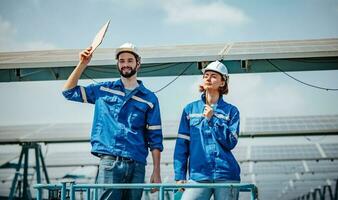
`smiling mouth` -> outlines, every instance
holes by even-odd
[[[120,70],[125,71],[126,70],[131,71],[133,69],[130,67],[124,67]]]

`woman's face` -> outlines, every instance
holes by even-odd
[[[211,71],[206,71],[203,76],[203,85],[204,89],[210,91],[215,90],[213,91],[218,91],[219,88],[225,85],[225,81],[224,81],[219,73]]]

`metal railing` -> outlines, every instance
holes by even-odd
[[[181,188],[234,188],[239,189],[240,192],[251,192],[251,200],[254,200],[258,198],[257,188],[254,184],[234,183],[227,183],[189,184],[169,184],[165,183],[159,184],[75,184],[74,182],[68,183],[64,182],[59,184],[37,184],[33,187],[37,190],[36,196],[37,200],[42,200],[43,190],[53,191],[58,190],[60,191],[60,199],[64,200],[68,199],[68,194],[70,200],[75,200],[75,193],[81,191],[86,193],[86,199],[88,200],[92,199],[97,200],[98,198],[98,189],[137,189],[141,188],[149,190],[156,187],[159,191],[159,200],[164,200],[164,191],[176,191]]]

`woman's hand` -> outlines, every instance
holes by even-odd
[[[206,118],[211,119],[211,118],[213,114],[213,108],[210,106],[206,104],[204,108],[204,110],[203,114]]]

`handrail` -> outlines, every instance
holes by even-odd
[[[90,193],[93,188],[94,192],[93,199],[98,199],[98,189],[135,189],[139,188],[148,189],[156,188],[159,189],[159,199],[164,200],[164,191],[176,190],[180,188],[219,188],[223,187],[228,188],[236,188],[240,190],[238,191],[245,192],[251,192],[251,200],[254,200],[258,198],[257,188],[254,184],[238,183],[209,183],[187,184],[174,184],[176,183],[171,184],[167,183],[157,184],[76,184],[72,181],[67,187],[67,183],[64,182],[60,184],[37,184],[33,186],[37,191],[37,200],[42,200],[42,190],[46,189],[49,190],[53,190],[57,189],[61,190],[61,200],[66,200],[66,191],[69,190],[70,200],[75,200],[75,191],[85,191],[86,193],[87,200],[91,199],[90,198]]]

